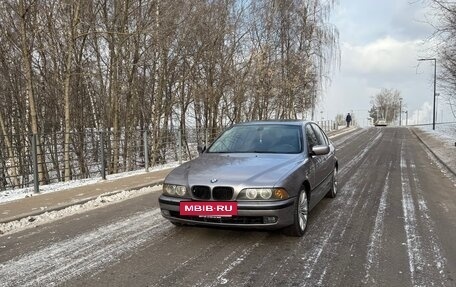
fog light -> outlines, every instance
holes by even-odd
[[[264,218],[263,216],[263,221],[265,224],[270,223],[276,223],[277,221],[277,217],[273,216],[265,216]]]
[[[163,216],[170,216],[170,214],[169,210],[163,210],[161,211]]]

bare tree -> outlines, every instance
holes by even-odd
[[[437,22],[434,26],[435,28],[434,37],[439,43],[438,47],[439,57],[438,62],[440,66],[439,77],[439,88],[442,92],[442,96],[446,96],[448,104],[450,105],[453,112],[453,115],[456,119],[456,39],[456,3],[453,1],[431,0],[431,6],[434,10],[434,15],[436,16]]]
[[[70,137],[71,128],[70,105],[70,84],[72,69],[73,56],[76,37],[76,32],[77,26],[79,21],[80,1],[72,2],[71,8],[71,12],[72,16],[71,21],[69,26],[68,24],[67,35],[68,43],[66,55],[65,69],[64,82],[64,102],[65,116],[64,120],[65,124],[64,149],[64,163],[65,161],[64,177],[65,181],[70,180]]]
[[[38,168],[39,182],[47,182],[47,175],[45,165],[45,161],[41,142],[39,124],[38,125],[37,106],[35,96],[33,82],[32,57],[34,37],[35,37],[34,32],[35,21],[37,13],[36,12],[37,6],[36,1],[26,2],[26,0],[19,0],[18,10],[20,21],[19,34],[20,32],[20,43],[21,47],[23,68],[25,80],[27,103],[27,107],[30,112],[30,120],[32,133],[36,138],[37,148]]]
[[[391,122],[397,119],[399,115],[400,109],[400,94],[399,90],[387,89],[382,88],[380,92],[373,97],[371,101],[372,107],[369,112],[371,117],[373,118],[375,122],[380,119],[384,120],[387,122]]]
[[[189,0],[109,0],[79,1],[9,0],[0,2],[0,100],[0,113],[3,117],[2,135],[8,134],[7,148],[1,154],[15,155],[20,167],[17,173],[23,173],[28,146],[19,146],[19,143],[28,142],[27,133],[53,135],[46,138],[46,147],[39,145],[40,174],[40,181],[46,181],[45,156],[59,179],[69,180],[76,171],[69,163],[77,161],[80,173],[86,176],[88,163],[85,154],[89,141],[97,151],[96,138],[91,131],[107,131],[107,157],[110,174],[122,169],[130,169],[136,160],[137,129],[148,130],[151,141],[150,149],[151,163],[161,163],[176,144],[176,127],[180,130],[185,143],[193,133],[198,142],[211,140],[226,126],[246,120],[302,117],[314,107],[338,57],[338,30],[329,22],[334,1],[309,0],[221,1]]]

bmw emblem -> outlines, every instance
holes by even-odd
[[[209,181],[212,183],[216,183],[218,180],[215,178],[214,178]]]

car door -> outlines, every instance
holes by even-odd
[[[314,130],[310,123],[305,126],[305,130],[307,146],[309,155],[309,159],[313,168],[310,171],[310,181],[312,190],[310,204],[311,209],[321,198],[321,191],[322,175],[322,167],[323,161],[321,157],[319,156],[312,155],[312,147],[318,145],[318,140]]]
[[[331,151],[328,154],[319,156],[320,162],[318,173],[323,184],[322,189],[323,197],[329,189],[329,183],[330,185],[329,177],[332,172],[334,167],[333,158],[333,151]],[[312,123],[312,127],[315,133],[317,139],[318,145],[324,145],[329,146],[329,141],[326,137],[324,133],[318,125]]]

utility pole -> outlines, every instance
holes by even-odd
[[[402,116],[401,118],[402,112],[402,98],[398,99],[400,100],[400,106],[399,121],[399,126],[403,125],[402,124]]]
[[[436,105],[435,110],[435,116],[437,122],[438,120],[438,99],[440,95],[438,92],[436,95],[436,100],[435,107]]]
[[[433,108],[433,130],[435,130],[436,111],[436,58],[420,58],[422,59],[418,59],[418,61],[434,61],[434,91]]]
[[[311,121],[315,121],[315,110],[316,94],[315,81],[313,82],[312,99],[311,97],[312,102],[311,104],[312,108],[311,115]]]

